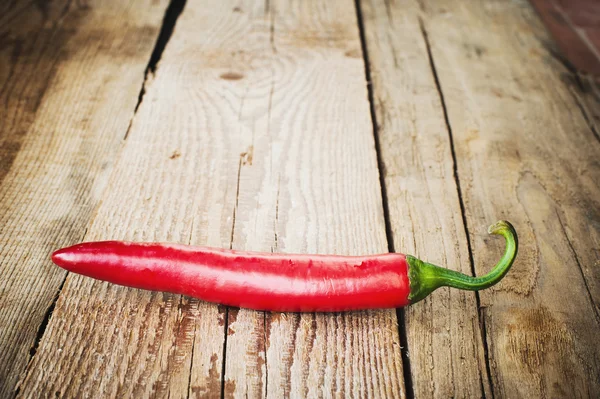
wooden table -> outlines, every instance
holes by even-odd
[[[600,91],[593,80],[566,68],[533,8],[524,0],[463,1],[361,0],[357,7],[352,0],[168,2],[164,0],[61,2],[3,1],[0,8],[0,398],[15,397],[417,397],[600,397]],[[403,252],[471,274],[483,275],[500,256],[503,240],[487,236],[486,227],[500,218],[512,221],[520,236],[520,253],[514,267],[501,284],[478,294],[443,288],[411,308],[328,314],[269,313],[222,307],[181,296],[130,289],[67,273],[50,262],[49,255],[54,249],[82,241],[113,239],[175,242],[259,251],[352,254]]]

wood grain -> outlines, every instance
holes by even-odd
[[[447,109],[458,162],[458,169],[477,274],[487,271],[486,264],[497,257],[501,243],[478,234],[490,220],[505,218],[513,221],[521,237],[520,253],[515,266],[501,286],[480,293],[488,342],[494,397],[598,397],[600,393],[600,345],[598,340],[600,285],[598,248],[600,239],[600,164],[600,146],[564,79],[564,67],[543,47],[548,37],[530,5],[525,2],[498,1],[467,4],[451,0],[424,4],[424,21]]]
[[[385,252],[386,244],[377,167],[363,69],[353,4],[341,1],[333,4],[307,2],[280,9],[284,4],[221,2],[209,7],[187,4],[153,79],[146,84],[147,91],[109,184],[112,189],[106,194],[85,240],[105,238],[172,241],[245,249],[302,252],[365,253]],[[25,396],[40,390],[68,396],[220,396],[223,341],[227,336],[224,395],[228,397],[272,395],[400,396],[403,392],[398,328],[393,310],[330,315],[267,314],[231,309],[226,323],[219,307],[174,296],[135,291],[70,275],[20,392]]]
[[[232,247],[236,249],[318,253],[373,253],[387,251],[381,203],[381,196],[355,11],[351,1],[323,2],[313,1],[295,3],[271,1],[266,9],[249,2],[239,7],[240,25],[253,26],[253,35],[244,42],[227,49],[233,51],[255,44],[250,55],[250,69],[235,64],[235,73],[246,76],[234,84],[245,100],[240,105],[238,118],[245,134],[239,137],[240,159],[234,228],[232,232]],[[402,374],[398,331],[395,314],[391,311],[307,315],[267,313],[231,309],[229,313],[225,371],[225,397],[347,397],[393,397],[403,395]]]
[[[0,183],[0,397],[13,397],[19,374],[28,367],[18,387],[18,397],[406,397],[398,322],[394,310],[324,314],[266,313],[223,307],[180,296],[125,288],[66,274],[49,263],[48,254],[55,248],[83,240],[120,239],[175,242],[262,251],[355,254],[387,252],[384,213],[387,209],[394,249],[467,273],[485,274],[502,250],[503,242],[484,233],[489,224],[504,217],[516,225],[522,244],[515,267],[501,284],[478,295],[443,288],[405,312],[411,385],[415,397],[600,397],[600,268],[600,158],[598,85],[593,78],[575,75],[558,55],[532,7],[525,1],[496,0],[484,2],[393,0],[360,1],[385,191],[384,208],[356,12],[352,0],[288,2],[227,1],[186,5],[155,73],[148,76],[146,92],[128,131],[147,63],[166,3],[0,2]],[[44,320],[64,280],[64,287],[42,338]]]
[[[454,175],[451,145],[444,117],[444,112],[430,64],[427,39],[422,32],[419,5],[416,1],[398,1],[369,0],[361,2],[372,84],[374,103],[390,220],[395,250],[416,255],[424,260],[470,274],[469,252]],[[490,394],[475,293],[445,288],[437,291],[423,301],[405,310],[408,351],[415,397],[482,397]]]
[[[107,174],[133,114],[147,63],[157,37],[166,3],[141,1],[79,2],[56,1],[47,3],[15,1],[0,4],[0,146],[0,315],[0,397],[11,397],[18,379],[35,350],[37,336],[65,277],[65,273],[51,264],[49,255],[53,249],[82,238],[84,230],[106,184]]]
[[[565,68],[560,74],[562,80],[572,95],[574,103],[580,111],[588,127],[590,132],[595,139],[600,142],[600,78],[593,76],[576,72],[569,69]],[[599,284],[598,280],[594,280],[592,283]],[[562,63],[560,58],[556,58],[558,62]],[[558,64],[556,69],[561,70]]]

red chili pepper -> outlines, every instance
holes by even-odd
[[[489,274],[482,277],[473,277],[427,263],[408,255],[393,253],[369,256],[296,255],[237,251],[203,247],[154,243],[134,243],[117,241],[89,242],[58,250],[52,256],[53,262],[64,269],[97,279],[129,287],[182,294],[208,301],[227,305],[260,310],[308,312],[323,311],[341,311],[374,308],[398,308],[417,302],[439,287],[446,286],[469,290],[478,290],[490,287],[502,279],[512,265],[518,249],[516,232],[510,223],[501,221],[489,228],[489,233],[502,235],[506,240],[506,249],[503,257]]]

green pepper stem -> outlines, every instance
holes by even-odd
[[[440,287],[445,286],[466,290],[476,291],[488,288],[499,282],[507,273],[511,267],[514,261],[518,251],[518,238],[514,228],[508,221],[500,221],[489,227],[488,232],[495,235],[500,235],[504,237],[506,241],[506,246],[504,254],[500,260],[492,270],[487,274],[481,277],[473,277],[462,273],[447,269],[428,263],[409,255],[407,259],[409,266],[410,294],[408,298],[411,304],[420,301],[436,289]]]

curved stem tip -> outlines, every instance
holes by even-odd
[[[487,274],[481,277],[474,277],[458,272],[433,265],[411,256],[407,256],[407,260],[409,264],[409,269],[410,291],[409,300],[411,304],[420,301],[436,289],[443,286],[447,286],[465,290],[477,291],[483,289],[491,287],[500,281],[507,273],[511,267],[514,261],[518,251],[518,238],[514,228],[508,221],[499,221],[487,229],[490,234],[500,235],[504,237],[506,241],[506,248],[503,256],[493,269]]]

